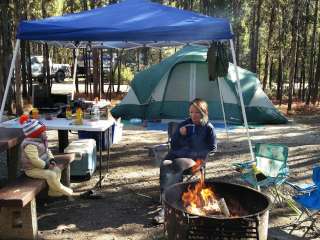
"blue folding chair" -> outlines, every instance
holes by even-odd
[[[287,163],[288,155],[288,147],[284,145],[280,144],[275,144],[257,143],[254,150],[255,156],[255,161],[251,161],[243,163],[232,164],[237,168],[235,169],[241,173],[241,178],[252,186],[260,190],[260,188],[268,188],[274,197],[275,201],[282,202],[282,196],[279,192],[279,187],[286,179],[288,177],[289,171]]]
[[[288,226],[292,226],[290,233],[302,227],[306,227],[307,228],[303,235],[304,238],[308,232],[312,229],[319,237],[320,233],[320,229],[316,226],[316,222],[320,215],[320,165],[316,165],[313,169],[313,174],[312,176],[313,184],[305,185],[294,184],[290,182],[286,181],[286,183],[293,187],[297,194],[293,196],[293,200],[297,202],[300,207],[302,211],[299,217],[295,220],[296,221]],[[302,225],[309,222],[310,224],[306,225]]]

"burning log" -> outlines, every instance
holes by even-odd
[[[226,203],[224,199],[225,198],[221,198],[218,202],[218,205],[220,209],[224,216],[228,217],[232,216],[230,214],[230,212]]]

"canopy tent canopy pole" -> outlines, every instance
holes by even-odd
[[[219,92],[221,105],[223,116],[225,127],[226,134],[227,136],[228,141],[229,139],[228,127],[227,125],[225,113],[224,104],[223,98],[220,86],[220,77],[218,77],[217,81]]]
[[[12,59],[10,68],[7,80],[7,82],[4,94],[2,100],[2,102],[0,112],[0,124],[2,121],[4,110],[5,105],[9,89],[10,86],[14,68],[15,68],[16,56],[17,58],[18,51],[20,48],[20,39],[17,39],[17,40],[13,54],[13,58]]]
[[[230,39],[230,46],[232,54],[233,62],[234,67],[236,76],[237,83],[237,87],[239,92],[240,103],[241,109],[242,114],[248,140],[251,157],[251,159],[253,162],[255,158],[254,155],[251,140],[250,136],[249,131],[246,113],[244,104],[242,91],[240,81],[237,65],[236,57],[235,52],[233,39]]]
[[[75,83],[77,70],[77,61],[79,53],[79,48],[76,48],[75,51],[74,67],[73,72],[73,82],[72,82],[73,84],[71,98],[71,100],[75,100],[74,99]]]

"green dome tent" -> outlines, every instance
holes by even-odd
[[[208,74],[208,65],[206,61],[207,55],[207,48],[198,46],[186,46],[175,54],[159,63],[137,74],[132,82],[130,90],[127,95],[112,111],[113,116],[125,119],[137,118],[148,119],[184,119],[188,117],[188,106],[190,101],[197,97],[201,98],[207,101],[209,105],[209,119],[223,121],[223,112],[224,110],[227,123],[242,124],[243,122],[239,98],[237,92],[235,71],[233,65],[229,64],[228,76],[215,81],[209,81]],[[255,74],[247,70],[238,67],[239,76],[242,89],[248,122],[252,124],[282,123],[286,123],[287,119],[276,109],[263,91]],[[223,102],[223,108],[221,102],[221,98]]]

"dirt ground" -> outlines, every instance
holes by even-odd
[[[111,151],[110,172],[106,172],[106,160],[102,164],[104,178],[101,191],[104,195],[103,199],[88,200],[76,198],[73,202],[61,199],[54,201],[38,204],[38,221],[41,239],[97,239],[101,240],[122,239],[132,240],[159,239],[165,239],[163,233],[163,226],[154,226],[151,222],[159,207],[159,185],[158,181],[159,171],[158,163],[149,155],[146,147],[165,142],[167,138],[166,131],[148,131],[140,126],[129,125],[125,126],[121,143],[112,146]],[[320,116],[312,117],[297,117],[285,125],[262,126],[250,129],[253,142],[283,143],[289,146],[289,155],[290,177],[292,181],[311,181],[312,167],[315,163],[319,163],[320,155]],[[223,180],[236,183],[242,183],[237,172],[232,167],[232,163],[244,161],[250,159],[247,139],[244,129],[239,128],[229,132],[229,139],[222,129],[218,130],[219,151],[211,158],[207,165],[206,178]],[[279,226],[292,222],[295,218],[294,213],[284,206],[279,206],[271,210],[269,222],[269,239],[301,239],[302,230],[294,233],[296,238],[289,236],[286,230]],[[71,187],[76,191],[81,191],[93,188],[98,182],[98,170],[90,180],[74,181]],[[57,148],[57,135],[55,131],[49,131],[49,138],[50,146]],[[317,239],[314,235],[302,239]],[[76,136],[70,135],[71,140]],[[106,152],[104,152],[104,158],[106,159]]]

